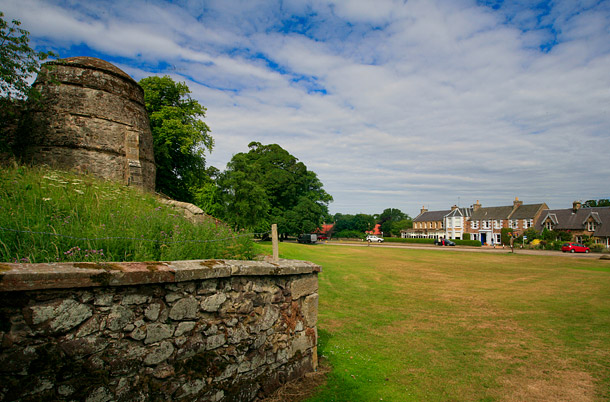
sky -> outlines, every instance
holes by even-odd
[[[108,60],[137,80],[153,75],[167,75],[188,85],[194,98],[207,108],[205,120],[216,143],[211,154],[206,154],[207,164],[223,170],[234,154],[248,151],[248,143],[279,144],[315,172],[334,201],[329,206],[330,213],[377,213],[395,207],[415,218],[423,206],[430,210],[447,210],[454,204],[465,208],[479,200],[483,206],[511,205],[516,196],[527,204],[546,202],[550,208],[569,208],[575,200],[610,198],[610,1],[442,0],[269,0],[89,1],[67,0],[0,0],[0,9],[7,19],[19,19],[37,50],[54,50],[60,57],[91,56]]]

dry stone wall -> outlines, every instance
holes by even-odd
[[[318,266],[307,262],[283,260],[276,264],[262,262],[206,260],[168,263],[72,264],[0,264],[0,401],[37,401],[41,400],[102,402],[115,401],[251,401],[269,394],[281,384],[317,368],[316,331],[318,297],[317,282]]]

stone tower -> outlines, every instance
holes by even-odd
[[[41,94],[41,102],[30,115],[29,124],[24,146],[24,158],[36,164],[46,164],[54,167],[90,173],[98,176],[151,190],[155,188],[155,168],[152,137],[142,89],[130,76],[112,64],[96,58],[84,57],[74,57],[48,62],[43,65],[34,86]]]

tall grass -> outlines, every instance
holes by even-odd
[[[212,219],[202,224],[193,224],[179,212],[161,203],[155,196],[120,184],[91,177],[37,167],[28,167],[15,165],[0,168],[0,261],[25,263],[75,261],[139,261],[219,258],[248,259],[253,258],[254,250],[251,238],[243,233],[236,233],[226,226]]]

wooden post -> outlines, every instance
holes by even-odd
[[[279,262],[279,248],[278,241],[277,224],[272,224],[271,233],[272,239],[273,259],[274,262]]]

